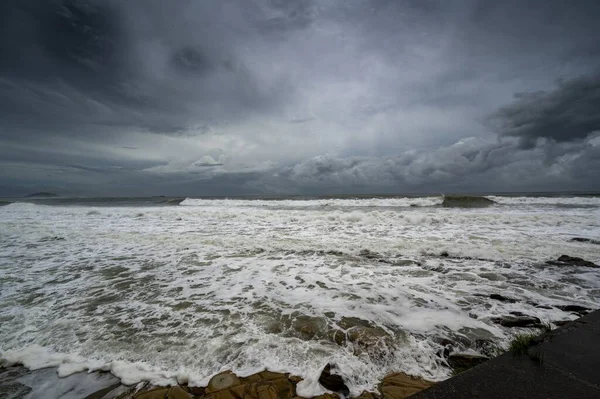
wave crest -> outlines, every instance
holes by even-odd
[[[496,204],[496,202],[488,198],[480,196],[444,196],[444,199],[442,203],[442,207],[456,207],[460,208],[485,207],[490,206]]]
[[[272,199],[268,200],[262,199],[213,199],[187,198],[179,204],[183,206],[202,206],[225,207],[279,207],[288,208],[305,207],[428,207],[440,205],[443,201],[443,197],[437,196],[428,196],[424,197],[407,197],[385,198],[345,198],[323,199]]]

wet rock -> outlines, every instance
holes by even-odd
[[[435,384],[434,383],[420,378],[410,376],[404,373],[394,373],[384,377],[379,390],[381,392],[384,399],[402,399],[421,391]]]
[[[210,380],[208,385],[206,389],[206,393],[214,392],[222,390],[240,384],[240,381],[236,375],[229,371],[226,371],[213,376]]]
[[[438,340],[434,338],[434,342],[435,341],[443,347],[443,348],[436,353],[438,357],[443,358],[441,359],[446,359],[454,349],[455,344],[454,343],[454,342],[448,339],[444,338]]]
[[[553,321],[552,323],[558,327],[562,327],[562,326],[566,325],[572,321],[570,320],[560,320],[558,321]]]
[[[363,391],[360,395],[355,398],[357,399],[380,399],[380,396],[372,392]]]
[[[600,245],[600,240],[597,240],[588,238],[578,237],[575,237],[570,239],[570,241],[576,242],[580,242],[593,244]]]
[[[336,374],[332,374],[332,371],[335,372],[335,367],[328,363],[324,368],[319,378],[319,383],[325,388],[331,391],[338,392],[345,396],[349,396],[349,389],[344,382],[342,377]]]
[[[306,340],[325,338],[327,330],[327,321],[323,318],[307,316],[303,315],[298,315],[300,316],[295,317],[291,324],[292,329],[299,334],[299,338]]]
[[[340,397],[338,395],[329,393],[324,393],[326,394],[319,395],[312,398],[310,399],[340,399]],[[294,399],[305,399],[303,398],[297,397]]]
[[[555,307],[566,312],[572,312],[582,316],[586,315],[592,311],[591,309],[582,306],[576,305],[559,305]]]
[[[230,372],[222,373],[212,378],[206,390],[204,397],[206,399],[289,399],[294,395],[294,386],[286,374],[265,371],[243,378],[239,378]],[[219,391],[214,389],[222,387]]]
[[[583,259],[578,257],[574,257],[566,255],[561,255],[557,260],[553,261],[548,261],[545,263],[549,265],[560,266],[578,266],[587,267],[600,268],[600,266],[590,261],[587,261]]]
[[[172,387],[160,387],[154,388],[141,392],[137,393],[132,396],[133,399],[191,399],[194,397],[187,392],[181,387],[177,386]]]
[[[517,300],[512,298],[506,297],[502,295],[498,294],[491,294],[490,297],[490,299],[498,300],[498,301],[510,303],[516,303],[517,301]]]
[[[356,326],[347,331],[347,338],[355,347],[355,353],[359,353],[362,351],[366,351],[373,355],[373,349],[377,352],[385,351],[388,346],[391,345],[391,338],[381,327],[370,327]]]
[[[458,353],[453,353],[447,359],[447,363],[456,373],[460,373],[485,362],[490,359],[484,356],[471,354]]]
[[[329,335],[329,339],[333,342],[340,346],[344,346],[345,345],[347,340],[346,333],[343,331],[335,329],[335,330],[330,331]]]
[[[530,327],[539,328],[543,327],[540,319],[536,317],[524,315],[525,314],[518,312],[514,312],[520,314],[516,315],[511,315],[493,318],[492,317],[491,321],[502,326],[511,328],[514,327]]]
[[[359,255],[368,259],[378,259],[382,258],[382,255],[376,252],[368,250],[369,249],[364,249],[360,251]]]

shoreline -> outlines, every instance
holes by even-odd
[[[309,398],[330,399],[352,397],[364,399],[401,399],[437,384],[444,384],[468,370],[506,356],[508,352],[497,346],[488,356],[461,351],[454,346],[458,343],[447,341],[441,343],[444,349],[437,354],[439,361],[452,371],[452,376],[444,381],[434,382],[400,372],[389,373],[377,383],[375,390],[351,394],[343,376],[337,372],[335,364],[326,364],[318,378],[303,378],[292,374],[264,370],[246,375],[237,375],[230,371],[223,371],[202,382],[192,381],[183,372],[176,376],[164,373],[165,383],[154,384],[148,381],[128,380],[111,372],[111,368],[88,368],[75,364],[66,365],[55,356],[56,364],[11,361],[3,357],[0,367],[0,391],[7,393],[7,398],[20,398],[30,394],[32,398],[139,399],[238,399],[242,398],[259,399],[276,399]],[[554,336],[577,325],[580,319],[562,324],[555,323],[558,329],[551,329],[549,325],[530,325],[526,330],[536,330],[538,338],[533,343],[543,341],[541,337]],[[491,299],[504,302],[509,299],[496,294]],[[513,323],[521,319],[500,319],[499,323]],[[522,327],[517,324],[510,327]]]
[[[298,384],[306,381],[300,377],[285,373],[262,371],[242,378],[229,371],[224,371],[213,376],[205,387],[191,386],[183,381],[175,385],[153,385],[148,382],[126,385],[109,371],[79,372],[60,378],[56,367],[48,367],[35,370],[30,370],[21,365],[0,366],[0,390],[5,393],[7,398],[21,398],[31,394],[33,398],[94,399],[202,399],[237,399],[241,398],[266,399],[289,399],[293,398],[318,399],[333,399],[347,397],[348,393],[342,377],[328,372],[321,375],[318,382],[324,393],[317,395],[302,395],[303,391]],[[421,391],[437,383],[400,372],[387,375],[377,386],[378,392],[364,391],[355,398],[374,399],[380,398],[400,399]],[[327,385],[328,389],[321,384]]]

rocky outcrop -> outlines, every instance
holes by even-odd
[[[239,378],[230,372],[221,373],[215,376],[211,379],[203,397],[206,399],[238,399],[242,398],[247,399],[289,399],[295,396],[295,386],[289,375],[265,371],[245,378]]]
[[[402,399],[421,391],[435,384],[432,382],[419,378],[410,376],[402,372],[390,374],[384,378],[379,388],[380,391],[384,399]]]
[[[519,312],[513,312],[513,314],[505,316],[497,317],[491,319],[493,322],[502,326],[511,328],[514,327],[525,327],[542,328],[543,326],[540,319],[533,316],[529,316]]]
[[[191,399],[194,397],[187,392],[181,387],[177,386],[172,387],[158,387],[143,391],[137,393],[132,396],[133,399]]]
[[[340,393],[345,396],[349,396],[349,389],[340,375],[332,374],[332,370],[335,373],[335,367],[328,363],[324,368],[319,378],[319,383],[325,388],[331,391]]]
[[[575,313],[580,316],[583,316],[591,312],[592,310],[588,308],[582,306],[576,305],[557,305],[556,308],[566,312],[570,312]]]
[[[498,294],[491,294],[490,297],[490,299],[498,300],[498,301],[510,303],[516,303],[517,301],[517,300],[512,298],[506,297],[502,295]]]
[[[448,356],[447,361],[448,365],[452,368],[455,373],[459,373],[469,369],[487,361],[490,358],[483,356],[474,354],[458,353],[453,353]]]
[[[595,263],[583,259],[578,257],[574,257],[566,255],[561,255],[557,260],[547,261],[546,264],[554,266],[578,266],[587,267],[600,268],[600,265],[596,265]]]
[[[588,238],[578,237],[573,237],[575,238],[571,238],[570,241],[577,242],[588,243],[593,244],[600,245],[600,240],[597,240]]]

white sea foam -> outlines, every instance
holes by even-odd
[[[336,363],[355,394],[373,387],[386,372],[401,371],[435,380],[445,379],[450,373],[436,355],[440,338],[488,338],[505,345],[514,332],[491,323],[490,318],[519,310],[549,321],[575,318],[557,308],[543,309],[532,304],[577,304],[594,308],[600,307],[600,273],[597,269],[547,267],[542,262],[568,253],[600,263],[598,245],[569,241],[573,236],[600,238],[600,207],[536,207],[528,203],[473,209],[390,205],[394,199],[356,200],[325,200],[330,202],[267,201],[257,207],[254,201],[188,199],[185,207],[115,207],[12,205],[0,207],[0,356],[5,363],[22,363],[31,368],[57,366],[61,376],[86,369],[110,371],[129,385],[145,379],[163,385],[187,380],[192,385],[205,385],[212,374],[229,368],[243,375],[265,369],[294,373],[307,378],[298,391],[307,396],[322,392],[316,381],[320,370],[329,360]],[[387,339],[376,347],[362,349],[350,342],[340,345],[327,338],[329,332],[339,328],[345,318],[357,318],[386,332]],[[503,303],[486,298],[493,292],[520,299],[518,303]],[[315,328],[314,336],[300,325],[308,320]],[[445,250],[450,257],[439,256]]]
[[[230,207],[322,207],[332,206],[330,207],[423,207],[439,205],[443,202],[443,196],[431,196],[427,197],[401,197],[379,198],[344,198],[318,199],[304,200],[300,199],[268,200],[258,199],[252,200],[230,199],[207,199],[187,198],[179,205],[186,206],[207,206]]]
[[[487,196],[487,198],[492,200],[497,203],[501,204],[516,205],[559,205],[582,206],[600,206],[600,196],[591,196],[563,197],[559,196],[549,197],[522,197],[500,196]]]

